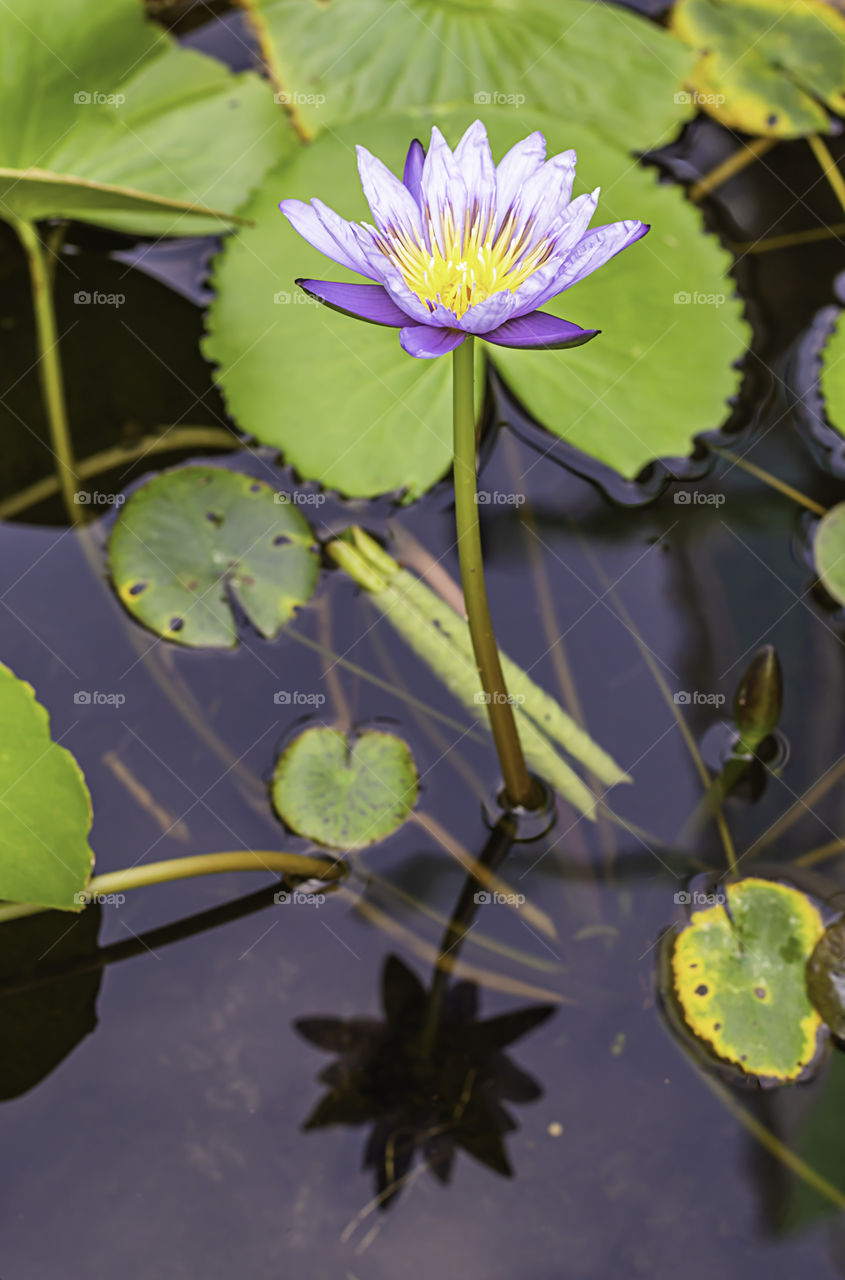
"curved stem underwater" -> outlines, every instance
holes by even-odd
[[[502,669],[490,614],[484,576],[477,497],[473,338],[468,336],[453,354],[454,485],[457,535],[461,580],[473,649],[487,703],[487,710],[507,796],[512,805],[534,809],[541,801],[538,784],[528,773]]]
[[[39,374],[58,480],[67,513],[72,523],[80,521],[82,508],[75,502],[78,480],[68,421],[54,305],[52,282],[46,252],[36,226],[30,221],[15,219],[12,224],[27,255],[36,328]]]

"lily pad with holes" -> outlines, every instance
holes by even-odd
[[[91,872],[94,858],[88,839],[92,818],[90,798],[81,770],[69,751],[51,739],[48,713],[36,699],[33,688],[0,663],[0,870],[0,899],[68,910],[79,909],[75,896],[82,892]]]
[[[816,567],[824,587],[833,598],[841,604],[845,605],[845,503],[839,503],[828,511],[821,519],[816,529],[814,543],[814,552]]]
[[[845,108],[845,16],[825,0],[677,0],[671,15],[671,31],[700,54],[690,80],[695,102],[727,127],[762,136],[790,138],[831,130],[829,111],[841,114]]]
[[[689,1028],[721,1058],[736,1065],[745,1073],[768,1080],[785,1082],[799,1078],[816,1057],[822,1021],[808,998],[805,977],[807,961],[825,928],[818,909],[806,894],[789,886],[764,879],[749,878],[726,887],[729,915],[722,904],[693,912],[688,925],[677,935],[672,956],[674,991]]]
[[[416,803],[418,784],[415,762],[408,746],[392,733],[369,730],[354,736],[328,726],[306,729],[283,751],[276,765],[272,786],[273,803],[280,817],[294,831],[322,845],[337,849],[357,849],[376,843],[393,833],[408,817]]]
[[[110,536],[109,557],[113,583],[124,605],[137,620],[166,639],[191,647],[236,647],[238,640],[233,605],[241,609],[260,634],[271,639],[299,607],[310,599],[318,581],[319,559],[310,527],[287,494],[249,476],[217,467],[196,465],[167,471],[149,481],[124,504]]]

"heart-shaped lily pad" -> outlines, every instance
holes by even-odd
[[[81,770],[70,752],[51,740],[47,711],[36,700],[33,688],[0,663],[0,723],[3,729],[0,744],[0,899],[71,910],[78,906],[74,896],[82,892],[91,872],[94,857],[88,841],[92,815],[90,797]]]
[[[790,886],[758,878],[749,878],[726,887],[728,911],[720,904],[692,913],[689,924],[678,934],[671,959],[675,993],[690,1028],[720,1056],[749,1074],[778,1082],[798,1078],[816,1055],[821,1019],[808,998],[805,979],[806,963],[824,929],[819,910],[805,894]]]
[[[845,503],[839,503],[828,511],[821,519],[816,530],[814,542],[814,551],[816,566],[823,585],[830,595],[841,604],[845,604]]]
[[[370,730],[353,737],[328,726],[307,729],[286,748],[277,762],[272,785],[273,803],[279,815],[292,830],[324,846],[339,849],[361,848],[386,838],[406,820],[417,799],[417,771],[409,747],[392,733]]]
[[[237,631],[232,603],[239,605],[262,636],[270,638],[315,591],[320,564],[311,529],[288,495],[247,475],[211,466],[190,466],[163,473],[146,483],[123,507],[112,532],[108,551],[114,584],[126,608],[147,627],[173,642],[195,647],[237,646]]]

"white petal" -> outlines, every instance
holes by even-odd
[[[496,170],[497,198],[497,221],[501,222],[517,193],[528,178],[543,165],[546,153],[546,143],[542,132],[536,131],[513,146],[501,160]]]
[[[454,157],[464,181],[470,208],[477,206],[481,216],[486,219],[486,214],[495,206],[496,192],[496,172],[486,128],[478,119],[466,131],[454,151]]]
[[[467,187],[455,157],[438,128],[433,125],[430,146],[426,155],[421,182],[421,195],[424,213],[428,209],[436,238],[442,252],[446,251],[445,239],[441,231],[443,217],[448,217],[456,229],[463,226],[467,204]]]
[[[360,145],[356,148],[358,159],[358,168],[362,186],[376,225],[383,231],[399,229],[419,237],[421,229],[419,209],[415,200],[404,184],[381,161]]]
[[[370,278],[375,278],[358,243],[355,227],[317,199],[313,200],[310,205],[295,199],[285,199],[280,204],[280,209],[297,232],[310,244],[328,257],[341,265]]]

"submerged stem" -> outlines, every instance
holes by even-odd
[[[528,773],[503,673],[489,609],[484,576],[477,498],[473,338],[468,336],[453,354],[454,488],[460,573],[473,651],[486,697],[488,715],[508,799],[512,805],[533,808],[539,804],[538,786]]]
[[[28,221],[15,219],[13,226],[27,255],[36,328],[39,375],[55,461],[57,478],[67,513],[73,523],[80,521],[82,508],[75,501],[78,477],[68,422],[50,271],[44,246],[34,224]]]

